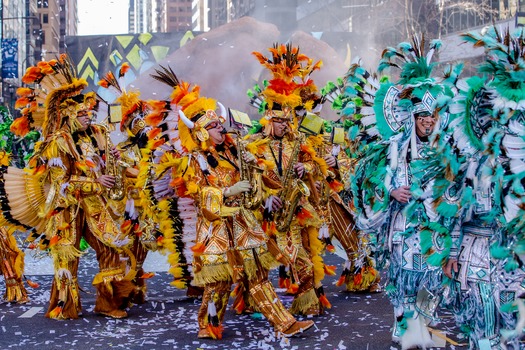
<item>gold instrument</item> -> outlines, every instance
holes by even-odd
[[[242,194],[242,204],[247,209],[257,209],[261,204],[263,199],[262,186],[262,176],[264,169],[252,164],[249,164],[244,161],[244,154],[246,154],[246,148],[245,150],[246,141],[242,139],[241,134],[236,130],[237,140],[238,159],[240,174],[240,181],[246,180],[249,181],[251,187],[250,191],[244,192]]]
[[[298,204],[302,196],[308,197],[310,195],[310,191],[305,182],[295,177],[294,166],[296,164],[299,154],[301,144],[304,143],[304,135],[300,134],[296,139],[288,165],[284,174],[281,180],[282,187],[283,187],[279,195],[283,203],[281,210],[273,217],[276,224],[276,227],[279,232],[287,232],[292,221]]]
[[[109,175],[115,177],[115,183],[113,187],[108,189],[107,190],[108,197],[113,200],[117,200],[118,201],[123,199],[125,195],[124,182],[124,176],[125,172],[124,168],[128,165],[119,160],[115,159],[111,151],[113,147],[113,144],[110,137],[110,133],[109,129],[106,125],[100,124],[94,124],[104,132],[105,140],[105,152],[106,158],[105,171],[105,175]]]

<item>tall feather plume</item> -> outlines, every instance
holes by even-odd
[[[170,66],[166,67],[160,65],[160,71],[159,69],[155,69],[156,74],[151,74],[151,77],[158,81],[167,85],[171,87],[175,87],[180,85],[180,81]]]

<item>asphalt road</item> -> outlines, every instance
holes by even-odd
[[[146,304],[131,307],[127,319],[116,320],[93,313],[95,291],[91,284],[92,276],[97,271],[93,250],[81,259],[81,271],[79,280],[82,290],[83,316],[77,320],[56,321],[44,318],[52,276],[51,260],[26,258],[26,276],[41,285],[38,289],[29,289],[31,301],[23,305],[0,303],[0,349],[101,349],[117,348],[126,349],[291,349],[346,349],[395,350],[401,348],[391,342],[390,330],[393,319],[392,309],[385,293],[370,294],[345,292],[342,287],[334,286],[339,276],[326,276],[324,289],[333,307],[322,316],[314,317],[315,326],[301,336],[288,339],[278,338],[266,320],[257,315],[235,315],[233,311],[228,311],[225,320],[225,328],[222,341],[197,339],[197,313],[199,302],[185,297],[185,293],[169,285],[170,277],[166,272],[167,268],[164,256],[156,254],[147,259],[146,270],[155,271],[156,275],[148,281],[148,300]],[[439,349],[467,349],[444,340],[443,335],[457,341],[457,331],[450,315],[442,314],[443,322],[436,327],[445,333],[434,337]],[[340,265],[343,261],[337,255],[326,256],[327,263]],[[286,306],[291,305],[291,298],[277,290]],[[272,274],[272,280],[276,283],[276,274]]]

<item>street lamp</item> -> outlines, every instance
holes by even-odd
[[[10,97],[9,107],[10,105],[10,112],[11,116],[15,117],[15,97],[14,99],[15,93],[15,87],[13,84],[9,84],[8,88],[8,92]]]

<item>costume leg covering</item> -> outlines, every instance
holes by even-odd
[[[94,277],[93,284],[97,290],[97,297],[94,311],[98,313],[110,314],[116,310],[123,310],[128,306],[127,302],[130,296],[133,292],[135,288],[131,281],[124,279],[124,269],[120,260],[120,254],[114,249],[104,244],[87,229],[84,237],[90,246],[95,250],[97,259],[99,264],[99,273]]]
[[[227,306],[230,292],[231,285],[231,281],[222,281],[220,282],[211,283],[205,286],[201,305],[198,312],[198,322],[200,330],[210,330],[210,337],[220,339],[222,336],[222,324]],[[211,305],[215,310],[209,310]]]
[[[265,281],[258,283],[252,283],[250,280],[251,284],[250,293],[259,310],[269,321],[276,330],[280,332],[286,331],[296,321],[290,312],[288,312],[277,295],[270,281]]]

